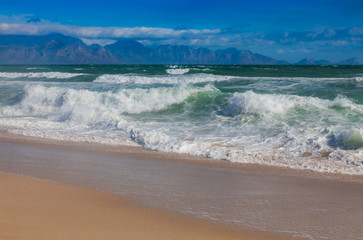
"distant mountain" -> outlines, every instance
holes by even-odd
[[[88,46],[79,39],[72,37],[59,34],[50,34],[42,36],[12,35],[0,35],[0,64],[258,64],[287,64],[287,62],[278,60],[259,54],[253,53],[247,50],[227,49],[214,51],[206,48],[201,48],[195,49],[188,46],[176,45],[163,45],[153,48],[149,48],[138,42],[133,40],[121,40],[109,45],[102,47],[96,44]]]
[[[337,65],[360,65],[360,64],[357,58],[350,58],[345,60],[344,60],[337,63]]]
[[[293,65],[360,65],[357,58],[351,58],[335,63],[333,63],[327,60],[323,60],[307,59],[303,59]]]
[[[250,64],[257,65],[268,65],[289,64],[285,61],[279,61],[270,57],[269,57],[246,50],[238,50],[234,48],[228,48],[230,49],[218,50],[216,52],[216,62],[223,64],[231,64],[252,65]]]
[[[79,64],[102,63],[117,63],[117,59],[108,51],[107,51],[102,47],[98,45],[94,45],[88,46],[80,40],[76,38],[59,34],[51,34],[43,36],[9,35],[0,35],[0,63],[5,64]]]
[[[195,49],[188,46],[180,45],[162,45],[155,48],[148,48],[138,42],[130,40],[121,40],[113,44],[105,46],[105,49],[109,50],[120,62],[133,64],[135,63],[158,64],[233,64],[252,65],[268,64],[272,65],[279,64],[285,64],[288,62],[281,61],[245,50],[238,50],[234,48],[214,51],[206,48],[201,48]]]
[[[306,59],[302,59],[302,60],[294,64],[297,65],[332,65],[333,63],[327,60],[322,60]]]
[[[105,45],[105,49],[111,53],[118,61],[119,62],[125,64],[144,64],[151,63],[147,60],[146,56],[148,56],[151,50],[147,48],[142,44],[136,41],[132,40],[121,40],[109,45]]]
[[[178,45],[163,45],[152,48],[146,47],[142,44],[133,40],[120,40],[104,47],[94,44],[89,46],[79,39],[61,34],[50,34],[42,36],[14,35],[0,35],[0,64],[218,64],[225,65],[229,64],[244,65],[285,65],[290,64],[285,61],[276,59],[246,50],[239,50],[235,48],[231,48],[218,50],[213,50],[206,48],[193,48],[188,46]],[[325,60],[304,59],[295,64],[300,65],[329,65],[333,63]],[[343,65],[359,65],[357,58],[352,58],[336,63]]]

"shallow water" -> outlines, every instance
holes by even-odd
[[[0,66],[0,128],[25,135],[72,141],[85,141],[119,145],[140,145],[146,148],[160,151],[186,153],[205,156],[215,159],[225,159],[232,162],[245,162],[281,166],[325,172],[335,172],[349,174],[363,174],[363,66],[205,66],[127,65],[118,66],[110,65],[82,65],[80,66]]]

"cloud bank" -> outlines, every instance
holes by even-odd
[[[65,25],[54,23],[33,24],[41,21],[39,18],[33,18],[24,23],[8,23],[4,22],[0,23],[0,34],[13,34],[36,35],[42,35],[55,32],[67,35],[69,35],[81,38],[153,38],[157,39],[174,38],[193,38],[197,37],[199,38],[220,33],[221,29],[179,29],[175,30],[175,29],[151,27],[135,27],[131,28],[127,27],[88,27]]]

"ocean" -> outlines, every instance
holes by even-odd
[[[0,128],[13,133],[36,137],[78,142],[92,142],[115,145],[138,145],[144,148],[158,151],[182,153],[242,163],[253,163],[323,172],[347,174],[363,174],[363,66],[216,66],[184,65],[26,65],[0,65]]]

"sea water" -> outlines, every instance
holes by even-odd
[[[316,171],[349,174],[363,174],[363,66],[245,66],[157,65],[109,65],[21,66],[1,65],[0,70],[0,128],[15,133],[30,136],[71,141],[93,142],[116,145],[139,145],[145,148],[165,152],[173,152],[204,156],[213,159],[221,159],[233,162],[263,164]]]

